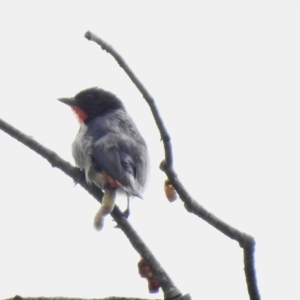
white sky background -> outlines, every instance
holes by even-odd
[[[1,38],[0,73],[0,118],[4,119],[56,152],[63,158],[73,162],[70,147],[79,126],[69,108],[55,100],[60,97],[71,96],[88,87],[99,86],[115,93],[122,99],[148,143],[151,160],[150,177],[143,201],[136,199],[132,200],[130,220],[180,289],[191,294],[194,299],[248,299],[243,270],[242,250],[238,245],[201,220],[186,212],[181,201],[171,204],[165,199],[162,188],[165,175],[157,168],[163,157],[162,144],[150,112],[143,98],[114,60],[98,46],[82,37],[89,29],[112,45],[124,58],[155,99],[172,138],[176,171],[191,194],[202,205],[231,225],[254,236],[257,242],[256,263],[260,291],[263,299],[299,299],[299,253],[300,111],[300,57],[300,2],[284,1],[151,1],[35,1],[0,1],[0,34]],[[109,215],[102,232],[96,232],[91,225],[99,204],[69,178],[22,145],[0,131],[0,299],[16,295],[34,296],[101,297],[115,295],[158,298],[163,294],[149,295],[146,280],[140,278],[137,269],[138,255],[120,230],[114,228]],[[118,202],[124,209],[126,201],[120,197]]]

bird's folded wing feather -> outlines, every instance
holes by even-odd
[[[140,166],[137,161],[139,157],[134,157],[136,151],[134,151],[134,141],[127,137],[123,137],[119,134],[110,133],[105,136],[101,137],[95,144],[94,148],[91,154],[93,167],[98,171],[104,171],[110,176],[121,184],[127,192],[136,196],[141,197],[140,192],[141,188],[139,183],[136,179],[137,170],[135,169]]]

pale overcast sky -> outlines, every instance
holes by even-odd
[[[189,292],[195,299],[248,299],[243,269],[242,249],[234,242],[201,220],[186,212],[180,200],[170,205],[165,198],[162,187],[165,176],[158,167],[163,157],[162,144],[149,109],[138,91],[113,59],[98,46],[82,37],[87,30],[94,32],[118,50],[155,99],[172,138],[176,170],[190,193],[198,202],[223,220],[255,237],[257,243],[256,254],[257,276],[262,299],[299,299],[299,261],[300,137],[300,54],[300,1],[5,1],[0,2],[0,33],[1,39],[0,72],[0,117],[7,121],[73,163],[71,144],[79,126],[70,109],[55,100],[60,97],[71,96],[88,87],[99,86],[120,96],[148,143],[151,161],[150,177],[143,200],[133,199],[129,219],[182,292]],[[0,180],[0,299],[16,295],[35,296],[102,297],[115,295],[156,298],[163,294],[149,295],[146,280],[140,278],[137,269],[139,256],[108,216],[103,230],[97,233],[91,225],[99,204],[69,178],[24,146],[0,131]],[[121,208],[126,206],[125,198],[118,197]]]

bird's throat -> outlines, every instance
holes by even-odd
[[[83,110],[76,106],[71,106],[72,109],[76,115],[77,118],[79,122],[82,122],[86,120],[87,119],[87,115]]]

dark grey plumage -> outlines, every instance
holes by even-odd
[[[144,140],[131,118],[126,111],[121,101],[114,95],[108,92],[98,88],[91,88],[78,93],[74,98],[64,99],[59,99],[74,108],[77,114],[76,108],[80,109],[87,115],[81,121],[80,129],[72,146],[74,159],[78,167],[85,171],[87,182],[93,182],[98,186],[103,189],[107,187],[116,188],[113,184],[105,181],[104,177],[98,174],[105,172],[120,184],[120,188],[133,195],[141,197],[141,192],[146,180],[148,163],[148,156],[146,144]]]

